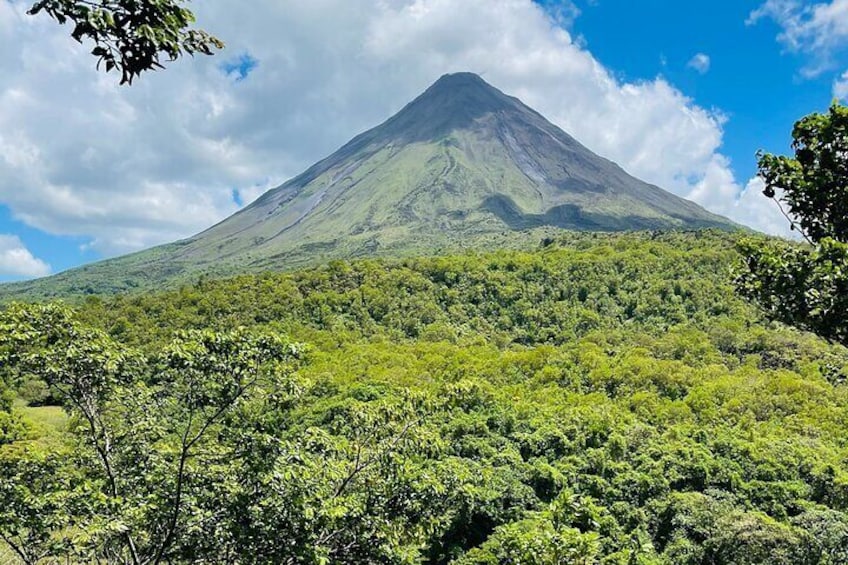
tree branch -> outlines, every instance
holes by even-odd
[[[785,218],[789,221],[791,226],[794,231],[798,231],[810,245],[814,245],[813,241],[810,238],[806,233],[785,210],[782,205],[780,201],[776,196],[772,196],[771,198],[777,205],[780,211]]]

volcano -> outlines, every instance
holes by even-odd
[[[456,248],[481,248],[541,229],[608,231],[664,229],[736,228],[735,224],[665,190],[635,178],[614,163],[595,154],[519,100],[503,93],[473,73],[445,74],[417,98],[384,123],[354,138],[340,149],[220,223],[186,240],[79,268],[43,280],[7,285],[5,293],[60,295],[116,291],[163,285],[203,274],[222,275],[250,271],[287,269],[337,258],[430,254]]]

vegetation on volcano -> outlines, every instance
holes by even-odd
[[[6,401],[0,427],[0,534],[27,562],[204,563],[845,563],[848,555],[848,349],[772,321],[734,292],[734,275],[745,267],[736,245],[744,235],[707,231],[686,233],[568,234],[544,241],[534,252],[508,251],[415,259],[342,262],[287,274],[246,275],[224,280],[203,280],[170,292],[90,299],[73,305],[9,305],[0,318]],[[38,405],[65,405],[68,419],[58,418]]]

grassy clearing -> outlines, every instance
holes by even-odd
[[[17,565],[22,562],[11,549],[2,541],[0,541],[0,565]]]
[[[48,434],[57,434],[62,432],[66,429],[68,421],[68,416],[62,407],[54,406],[41,406],[37,407],[29,406],[23,401],[19,399],[15,401],[15,408],[23,417],[25,421],[36,429],[39,435]]]

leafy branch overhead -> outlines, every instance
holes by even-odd
[[[190,28],[195,21],[194,13],[184,6],[187,0],[42,0],[35,3],[29,11],[32,16],[44,12],[62,24],[70,22],[75,26],[70,35],[81,43],[86,39],[93,41],[95,45],[91,52],[98,60],[97,68],[105,67],[106,72],[117,70],[121,72],[121,84],[131,84],[142,72],[164,68],[163,61],[176,61],[180,56],[197,54],[212,55],[214,50],[223,48],[223,42],[205,31]]]

